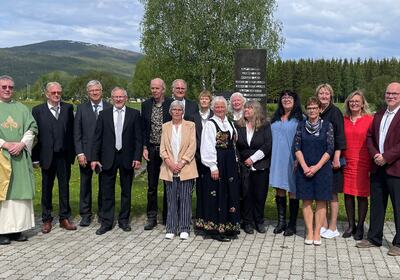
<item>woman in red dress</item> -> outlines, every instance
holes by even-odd
[[[364,231],[364,223],[368,208],[368,199],[370,192],[370,183],[369,174],[372,162],[366,144],[366,138],[367,132],[372,122],[373,118],[369,113],[368,104],[362,91],[357,90],[349,95],[345,102],[345,110],[344,127],[347,149],[342,152],[346,162],[344,169],[344,189],[345,205],[348,221],[348,227],[342,236],[347,238],[353,235],[355,240],[359,240],[363,239]],[[357,197],[358,207],[358,224],[355,223],[355,197]]]

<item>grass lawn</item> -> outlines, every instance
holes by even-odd
[[[147,173],[144,172],[143,174],[134,179],[132,191],[132,209],[131,213],[132,217],[145,216],[147,202],[146,189]],[[79,171],[78,164],[74,164],[72,167],[72,172],[70,184],[70,201],[73,217],[79,215]],[[275,196],[275,191],[270,187],[268,194],[266,205],[265,214],[266,219],[276,219],[276,210],[274,198]],[[41,186],[40,179],[41,181],[40,169],[35,170],[36,186],[36,194],[34,206],[36,215],[41,215],[41,210],[40,202],[41,196]],[[98,186],[97,177],[93,179],[93,209],[94,213],[97,213],[97,196]],[[53,192],[53,210],[54,215],[58,215],[58,191],[57,184],[56,182]],[[346,216],[343,199],[343,194],[339,194],[340,202],[339,220],[346,220]],[[119,182],[117,182],[116,193],[116,214],[119,210],[120,200],[120,191]],[[159,205],[159,209],[162,209],[162,202],[163,188],[160,180],[159,191],[159,200],[158,198]],[[393,212],[391,204],[388,202],[389,206],[387,211],[386,220],[393,220]],[[195,193],[193,191],[193,211],[195,211],[196,204]],[[301,211],[299,211],[299,218],[302,216]]]

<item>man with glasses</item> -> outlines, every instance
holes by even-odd
[[[131,231],[130,221],[131,199],[132,182],[134,175],[134,169],[139,169],[141,165],[142,147],[142,135],[140,119],[140,115],[137,110],[130,108],[125,105],[128,99],[127,90],[117,87],[112,90],[111,95],[113,103],[113,107],[104,110],[99,114],[94,135],[92,160],[91,165],[92,171],[97,168],[101,168],[100,179],[100,189],[102,193],[101,226],[96,232],[97,235],[101,235],[111,230],[114,222],[115,198],[115,187],[117,171],[119,172],[121,191],[121,203],[120,212],[118,218],[118,225],[123,231],[127,232]]]
[[[100,112],[104,109],[111,108],[111,104],[102,99],[102,86],[100,82],[96,80],[92,80],[87,83],[86,89],[88,96],[88,101],[77,106],[74,124],[74,138],[75,150],[80,169],[80,201],[79,208],[81,219],[80,226],[89,226],[92,220],[92,180],[93,172],[90,165],[92,158],[92,150],[93,138],[97,119]],[[100,220],[101,218],[101,192],[99,189],[98,196],[98,214]]]
[[[355,245],[360,248],[378,247],[382,245],[383,231],[386,209],[389,196],[392,202],[396,233],[392,242],[393,246],[389,248],[388,255],[395,256],[400,256],[400,111],[400,83],[394,82],[388,85],[385,94],[386,108],[376,113],[374,117],[372,125],[369,130],[367,136],[367,144],[370,155],[374,162],[370,177],[371,183],[370,226],[367,236],[368,237]]]
[[[57,176],[59,193],[59,217],[60,227],[69,230],[76,230],[76,226],[69,220],[71,215],[71,209],[69,201],[69,184],[71,173],[71,166],[74,162],[75,156],[73,138],[73,124],[74,118],[72,105],[61,101],[62,93],[62,86],[57,82],[50,82],[46,84],[45,93],[48,102],[35,106],[32,110],[32,113],[38,125],[39,132],[38,141],[32,152],[32,158],[35,167],[41,167],[42,183],[42,196],[41,200],[42,210],[42,231],[45,235],[50,232],[52,228],[52,193],[55,179]]]
[[[173,81],[172,86],[173,98],[182,102],[184,106],[185,110],[183,118],[186,120],[193,121],[194,116],[198,110],[198,107],[196,103],[190,100],[186,99],[187,83],[182,79],[177,79]]]
[[[30,155],[35,135],[37,135],[37,126],[28,108],[22,104],[13,100],[14,80],[9,76],[0,76],[0,245],[6,245],[13,241],[27,241],[27,237],[21,232],[35,227],[34,218],[33,201],[35,190],[34,178],[32,170],[32,164]]]

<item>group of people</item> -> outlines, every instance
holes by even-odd
[[[337,227],[338,205],[338,193],[344,193],[348,225],[342,236],[361,240],[356,247],[364,248],[382,245],[383,225],[388,196],[392,199],[396,232],[389,255],[400,255],[400,194],[398,189],[400,173],[400,112],[400,84],[395,82],[388,85],[385,94],[386,108],[372,116],[363,92],[358,90],[350,94],[346,100],[344,117],[334,103],[333,88],[328,84],[318,85],[314,96],[308,99],[303,113],[299,95],[289,89],[280,93],[277,109],[269,122],[261,104],[256,101],[248,101],[238,92],[232,94],[229,104],[225,98],[213,95],[204,89],[199,95],[198,105],[186,98],[187,83],[179,78],[172,83],[173,97],[165,96],[166,86],[162,79],[156,78],[150,81],[151,97],[141,104],[141,112],[126,106],[128,96],[125,89],[116,86],[111,93],[112,105],[102,98],[102,84],[94,79],[87,84],[88,101],[79,105],[74,117],[73,106],[61,101],[62,87],[57,81],[48,83],[45,90],[46,102],[33,108],[31,113],[25,106],[13,100],[14,80],[8,76],[0,76],[0,87],[0,244],[28,240],[22,232],[34,226],[32,199],[35,191],[32,167],[40,167],[42,176],[42,233],[49,233],[52,228],[52,189],[57,176],[59,189],[59,212],[60,226],[67,230],[76,230],[76,225],[70,221],[69,188],[71,168],[76,156],[80,170],[80,226],[89,226],[92,221],[92,182],[93,172],[99,173],[98,215],[101,226],[95,233],[100,236],[113,228],[115,212],[115,185],[118,171],[121,185],[121,205],[117,222],[122,231],[130,231],[131,189],[135,170],[141,167],[142,157],[147,163],[147,220],[143,228],[150,231],[158,224],[158,181],[163,179],[164,191],[162,222],[166,227],[165,239],[172,239],[178,235],[183,240],[189,238],[192,219],[195,215],[194,227],[197,232],[223,242],[236,238],[241,228],[248,234],[265,233],[264,210],[269,186],[274,187],[278,221],[273,233],[288,236],[295,234],[300,199],[306,229],[305,244],[321,245],[321,238],[334,238],[340,235]],[[369,195],[371,197],[371,221],[367,237],[363,240]],[[195,186],[197,201],[196,214],[192,214],[192,193]],[[356,218],[356,196],[358,209],[358,222]],[[289,220],[285,218],[289,207]]]

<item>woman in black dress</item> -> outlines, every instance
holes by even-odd
[[[256,101],[249,101],[245,103],[243,117],[236,123],[238,132],[238,139],[236,145],[239,153],[242,194],[242,219],[244,227],[244,231],[249,234],[254,234],[254,228],[260,233],[265,233],[264,218],[264,211],[265,201],[267,197],[269,181],[269,170],[271,154],[272,139],[270,123],[266,119],[261,104]]]
[[[205,124],[202,132],[200,152],[202,163],[207,167],[207,171],[204,176],[204,183],[201,187],[204,208],[202,221],[197,223],[197,227],[202,227],[205,233],[220,241],[229,241],[237,235],[240,231],[240,211],[239,206],[240,194],[238,170],[234,145],[234,140],[236,136],[236,132],[233,125],[226,116],[227,108],[227,103],[224,97],[218,96],[213,99],[211,107],[215,115]]]

